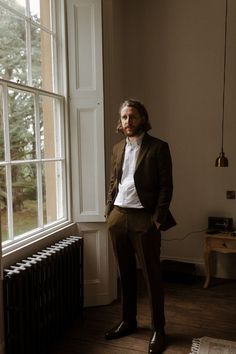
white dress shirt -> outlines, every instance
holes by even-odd
[[[143,134],[138,137],[127,138],[126,141],[125,153],[124,158],[122,170],[122,177],[118,187],[118,193],[114,203],[114,205],[126,208],[139,208],[137,209],[143,208],[138,196],[135,185],[134,180],[134,174],[137,160],[140,150],[142,141],[144,134]]]

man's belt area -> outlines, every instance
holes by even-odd
[[[123,213],[148,213],[148,210],[144,208],[126,208],[118,206],[115,205],[114,208],[119,211]]]

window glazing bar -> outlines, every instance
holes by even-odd
[[[11,81],[3,79],[0,79],[0,84],[7,84],[7,86],[13,88],[17,90],[21,90],[25,92],[36,93],[54,98],[56,98],[60,99],[64,101],[64,96],[48,91],[30,86],[18,83],[15,83]]]

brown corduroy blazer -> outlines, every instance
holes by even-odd
[[[153,137],[146,133],[143,138],[141,148],[137,161],[134,176],[134,180],[138,196],[143,207],[153,215],[153,219],[161,224],[160,230],[166,230],[175,225],[176,223],[169,209],[173,191],[172,172],[172,162],[169,147],[167,143],[159,139]],[[122,168],[126,141],[125,139],[114,146],[111,161],[111,171],[106,210],[106,216],[108,216],[114,205],[114,201],[118,192],[118,187],[122,174]]]

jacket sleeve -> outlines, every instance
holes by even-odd
[[[107,218],[111,211],[113,207],[113,200],[114,198],[117,181],[115,180],[117,179],[116,174],[116,155],[115,148],[114,146],[111,158],[110,177],[110,179],[108,189],[107,200],[105,212],[105,217]]]
[[[159,185],[158,197],[153,217],[154,220],[161,224],[161,228],[164,229],[166,223],[169,223],[168,219],[172,217],[171,216],[169,211],[169,207],[171,200],[173,191],[172,170],[172,162],[169,147],[167,143],[163,143],[159,152],[157,160],[158,176],[158,187]]]

